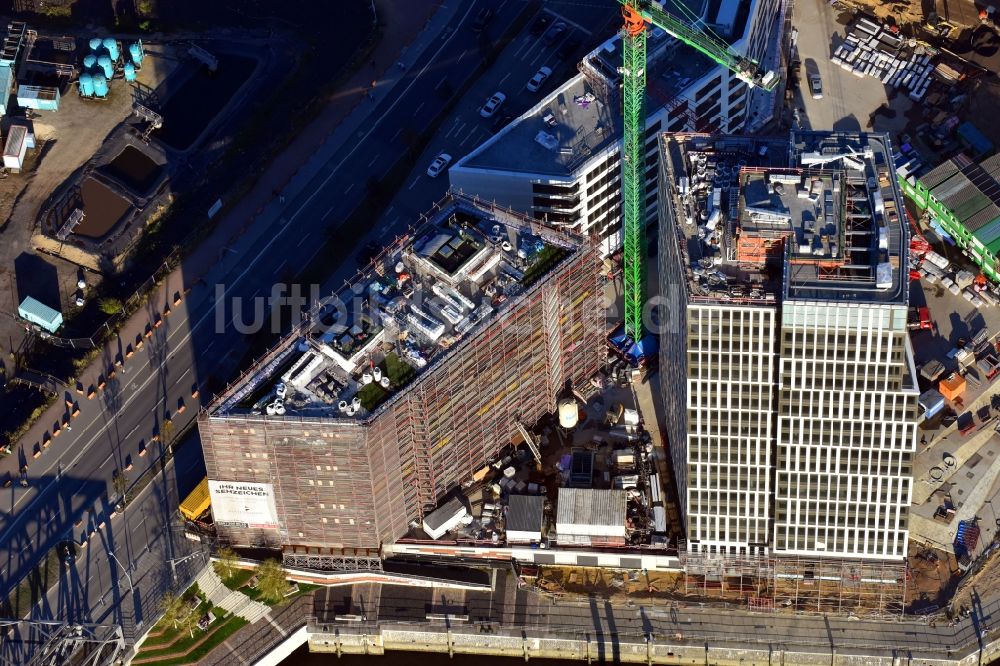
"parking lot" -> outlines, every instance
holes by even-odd
[[[829,61],[834,49],[844,40],[847,17],[845,13],[825,0],[801,0],[793,5],[793,23],[798,32],[797,47],[801,65],[799,87],[796,93],[795,107],[806,111],[799,114],[799,125],[807,129],[855,131],[872,129],[869,116],[880,106],[887,103],[897,112],[893,119],[877,116],[875,130],[890,132],[894,137],[905,125],[904,113],[912,107],[912,102],[904,95],[894,95],[890,101],[885,85],[876,78],[855,76]],[[809,89],[808,79],[809,74],[818,74],[822,83],[822,99],[814,99]]]

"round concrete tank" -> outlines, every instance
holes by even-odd
[[[110,80],[113,75],[113,67],[111,59],[106,55],[102,55],[98,57],[98,65],[103,69],[105,77]]]
[[[97,62],[97,56],[94,54],[87,54],[83,59],[83,64],[84,68],[89,69],[93,68]]]
[[[136,74],[135,67],[132,62],[126,62],[123,68],[124,72],[124,77],[126,81],[134,81],[136,78]]]
[[[107,96],[108,92],[108,86],[107,81],[104,75],[100,73],[96,73],[92,75],[93,85],[93,94],[98,97],[103,98]]]
[[[143,58],[143,50],[140,42],[135,42],[129,45],[129,51],[132,61],[136,64],[140,66]]]
[[[108,52],[112,61],[117,61],[119,54],[119,48],[118,43],[115,39],[108,37],[103,40],[103,46]]]
[[[558,404],[558,413],[560,426],[566,429],[573,429],[578,423],[578,410],[576,401],[572,398],[562,398]]]
[[[92,76],[88,73],[82,73],[79,78],[79,87],[81,95],[85,97],[92,97],[94,94],[94,85]]]
[[[100,48],[102,43],[102,39],[98,37],[94,37],[89,40],[89,45],[91,50],[95,51]]]

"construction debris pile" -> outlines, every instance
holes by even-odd
[[[908,52],[904,50],[905,42],[891,29],[877,24],[867,18],[861,18],[848,28],[846,40],[832,53],[831,61],[859,77],[870,76],[877,78],[890,87],[908,90],[910,99],[918,102],[923,98],[932,82],[932,74],[935,68],[931,62],[931,55],[916,49]]]

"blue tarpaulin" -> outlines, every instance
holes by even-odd
[[[977,157],[990,153],[994,150],[994,146],[990,140],[970,121],[966,121],[958,126],[957,132],[962,141],[968,144]]]

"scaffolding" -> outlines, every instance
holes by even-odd
[[[750,610],[761,612],[821,613],[846,616],[887,618],[900,616],[903,612],[908,578],[906,563],[901,562],[785,556],[756,556],[689,553],[682,556],[684,564],[684,592],[686,596],[745,601]]]

